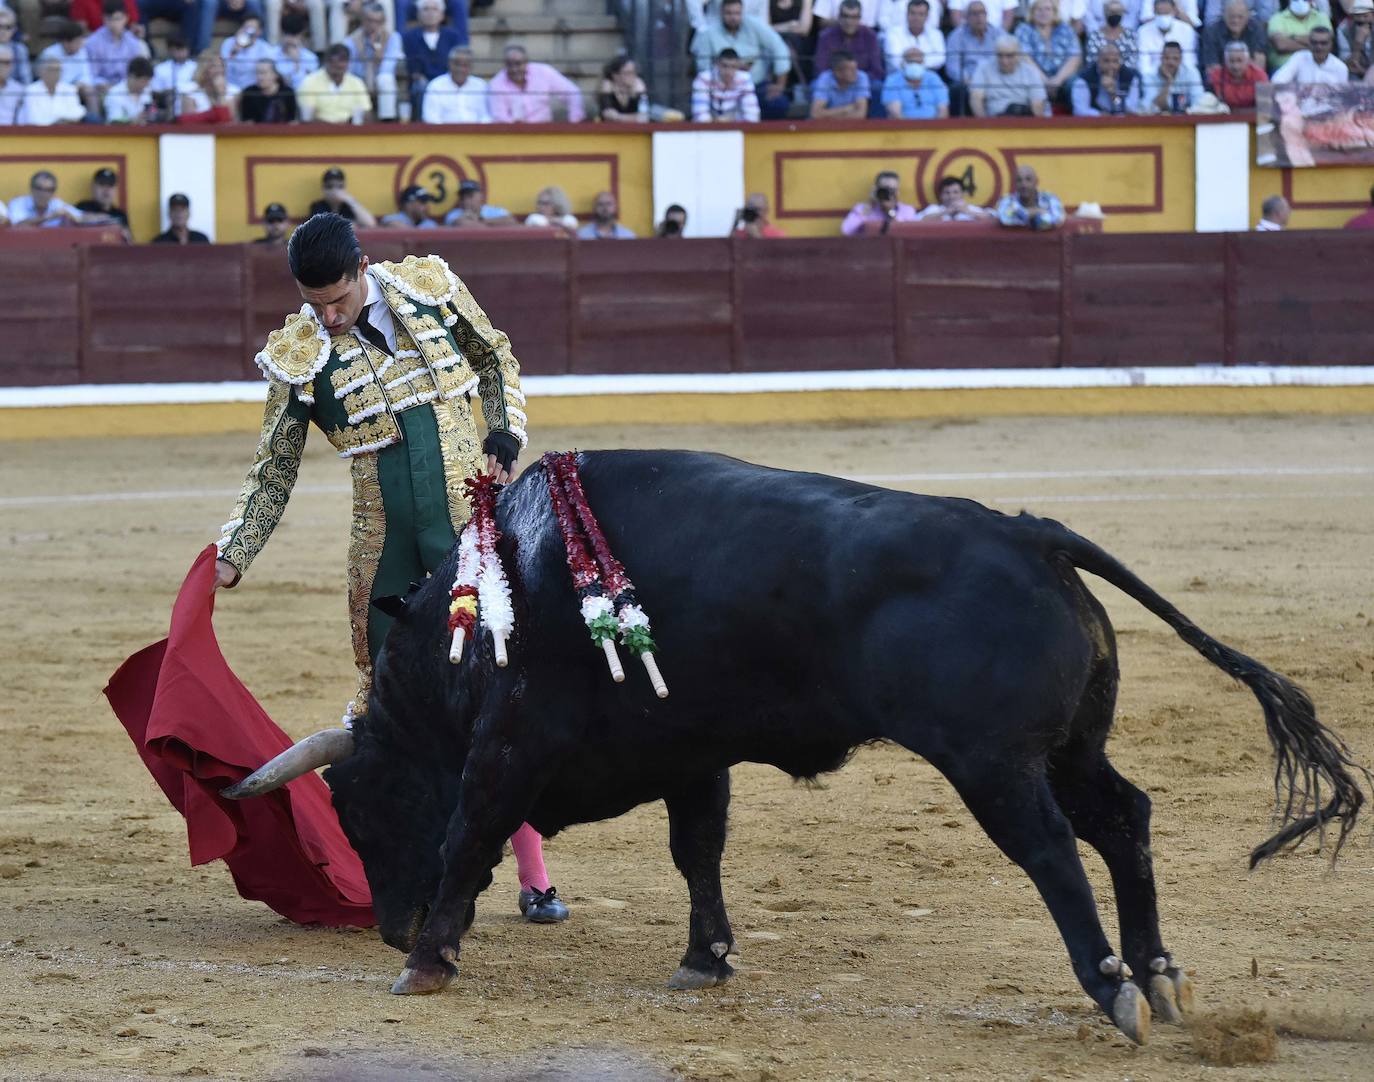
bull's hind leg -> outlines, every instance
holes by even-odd
[[[720,866],[725,841],[730,789],[728,770],[714,776],[696,780],[664,798],[670,821],[670,846],[674,862],[688,884],[691,907],[688,946],[680,965],[668,983],[672,989],[695,989],[712,986],[733,976],[734,970],[725,957],[734,951],[734,942],[725,908],[720,877]]]
[[[1151,799],[1112,768],[1099,744],[1086,751],[1064,750],[1052,758],[1049,776],[1053,792],[1078,837],[1098,851],[1110,872],[1115,890],[1124,958],[1133,969],[1136,981],[1147,991],[1154,1014],[1163,1022],[1179,1023],[1192,1005],[1191,984],[1164,947],[1160,933],[1150,836]]]
[[[983,759],[970,771],[971,761],[945,772],[985,831],[1007,857],[1020,866],[1034,882],[1057,925],[1069,953],[1073,969],[1083,989],[1129,1038],[1143,1044],[1148,1037],[1151,1012],[1141,992],[1126,976],[1103,931],[1092,891],[1080,860],[1071,826],[1058,806],[1042,768],[1022,762],[993,762]]]

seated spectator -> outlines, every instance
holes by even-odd
[[[437,228],[438,224],[429,214],[429,206],[432,201],[432,195],[421,185],[413,185],[404,189],[397,197],[398,211],[381,218],[379,225],[390,228],[423,229]]]
[[[1016,36],[1024,53],[1042,74],[1047,95],[1053,102],[1066,103],[1068,96],[1067,85],[1077,74],[1082,64],[1082,56],[1077,37],[1069,26],[1055,21],[1054,0],[1033,0],[1030,9],[1030,20],[1017,27]]]
[[[1232,110],[1255,109],[1256,89],[1257,84],[1268,82],[1268,78],[1262,67],[1255,63],[1247,45],[1241,41],[1229,41],[1224,50],[1224,63],[1212,66],[1207,73],[1207,81],[1212,93]]]
[[[733,48],[725,48],[718,55],[713,65],[697,75],[692,84],[692,120],[699,123],[714,122],[736,123],[741,122],[757,122],[760,118],[760,109],[754,83],[742,68],[742,62]]]
[[[1202,25],[1199,15],[1198,6],[1198,0],[1174,0],[1174,10],[1172,14],[1176,21],[1187,23],[1189,27],[1195,30]],[[1158,11],[1153,5],[1153,0],[1139,0],[1139,26],[1144,27],[1154,18],[1158,18]]]
[[[847,236],[886,234],[893,222],[917,220],[917,212],[913,206],[900,202],[900,178],[897,173],[886,170],[876,175],[870,199],[855,205],[841,223],[841,233]]]
[[[28,47],[24,42],[17,40],[18,30],[18,21],[16,12],[0,5],[0,45],[8,49],[12,66],[10,77],[22,86],[28,85],[34,78]]]
[[[1291,214],[1291,209],[1284,197],[1277,195],[1271,195],[1264,200],[1261,205],[1262,215],[1255,228],[1256,232],[1281,231],[1286,228]]]
[[[129,27],[129,19],[124,6],[125,0],[102,0],[103,25],[90,36],[85,46],[90,68],[90,80],[102,94],[125,78],[130,60],[148,58],[151,54],[146,44]]]
[[[946,61],[944,73],[950,84],[952,113],[959,116],[970,115],[969,97],[970,85],[978,68],[982,63],[994,61],[998,41],[1003,31],[989,25],[987,7],[983,0],[970,0],[965,11],[965,21],[950,34],[946,43]]]
[[[688,217],[686,209],[678,204],[671,204],[665,209],[664,218],[656,230],[655,236],[661,239],[671,239],[682,238],[685,234],[685,229]]]
[[[842,50],[834,50],[829,57],[830,68],[815,80],[811,94],[810,117],[814,119],[862,119],[868,115],[872,93],[867,73],[860,71],[855,57]]]
[[[1343,229],[1354,231],[1365,231],[1374,230],[1374,188],[1371,188],[1370,195],[1371,206],[1360,214],[1350,219],[1344,224]]]
[[[1143,23],[1138,32],[1139,50],[1139,70],[1143,73],[1156,72],[1162,59],[1166,42],[1173,42],[1179,45],[1187,56],[1196,56],[1196,32],[1187,21],[1176,16],[1173,0],[1154,0],[1155,18]]]
[[[962,182],[955,176],[946,176],[940,180],[937,190],[938,202],[929,206],[919,213],[917,220],[924,221],[965,222],[991,222],[997,217],[991,209],[969,204]]]
[[[8,44],[0,44],[0,127],[13,125],[19,122],[19,115],[24,99],[25,85],[16,79],[13,74],[15,67],[15,48]]]
[[[510,43],[503,51],[504,67],[490,80],[488,105],[493,121],[500,123],[548,123],[556,120],[576,123],[584,120],[584,104],[580,89],[550,65],[529,61],[525,47]]]
[[[51,13],[60,12],[83,26],[88,34],[94,34],[103,24],[103,0],[42,0],[43,9]],[[135,0],[121,0],[121,10],[124,10],[130,23],[137,19],[137,5]]]
[[[1167,42],[1165,46],[1160,64],[1156,72],[1143,72],[1142,85],[1143,111],[1148,114],[1186,114],[1204,93],[1200,75],[1192,65],[1184,63],[1182,50],[1176,42]]]
[[[593,207],[593,220],[582,226],[577,232],[576,237],[583,240],[604,239],[635,239],[635,233],[617,221],[618,207],[615,195],[607,190],[597,194]]]
[[[298,111],[294,92],[283,80],[280,72],[272,60],[264,57],[257,64],[254,83],[243,90],[239,98],[239,119],[249,123],[292,123],[297,119]]]
[[[1309,48],[1295,53],[1274,73],[1272,80],[1275,85],[1289,83],[1342,85],[1349,81],[1349,72],[1345,63],[1332,54],[1335,42],[1333,31],[1326,27],[1314,27],[1309,34]]]
[[[823,30],[835,24],[842,18],[843,0],[813,0],[813,17]],[[860,8],[860,18],[862,25],[876,29],[878,15],[882,0],[856,0]],[[759,17],[765,17],[762,13]]]
[[[525,218],[524,224],[528,226],[553,226],[561,229],[569,235],[574,235],[580,226],[576,216],[572,214],[570,201],[562,188],[557,186],[550,186],[540,190],[536,198],[535,211]]]
[[[760,19],[744,16],[742,0],[722,0],[718,16],[698,29],[690,44],[698,73],[709,70],[715,58],[725,49],[732,49],[742,62],[755,86],[761,113],[766,119],[779,119],[786,115],[790,102],[787,86],[792,60],[787,45],[768,23]]]
[[[199,5],[200,23],[194,43],[197,54],[210,47],[213,36],[216,21],[222,18],[238,23],[250,18],[256,19],[260,28],[264,19],[264,15],[261,0],[194,0]]]
[[[1256,18],[1261,26],[1267,26],[1268,20],[1280,9],[1280,0],[1245,0],[1248,12]],[[1223,20],[1225,13],[1225,4],[1210,0],[1206,0],[1204,15],[1204,27]],[[1341,0],[1343,7],[1346,0]]]
[[[10,201],[6,209],[11,227],[55,227],[83,224],[84,213],[57,197],[58,182],[54,174],[46,170],[42,170],[32,175],[28,195],[18,196]],[[60,73],[60,64],[56,67]],[[40,62],[40,72],[43,66]]]
[[[354,222],[358,228],[371,228],[377,226],[376,218],[346,189],[346,179],[344,171],[337,167],[329,167],[322,176],[322,198],[310,204],[308,217],[321,213],[335,213]]]
[[[746,200],[744,206],[737,215],[733,233],[758,239],[786,237],[785,231],[770,222],[770,209],[767,196],[762,193],[752,193]]]
[[[187,122],[229,122],[235,119],[241,88],[228,82],[223,58],[207,50],[199,58],[194,79],[190,87],[183,89],[178,119]]]
[[[811,64],[814,53],[815,39],[812,32],[814,21],[812,0],[771,0],[763,17],[788,48],[792,61],[792,70],[788,78],[789,85],[807,81],[801,72],[813,70]]]
[[[475,180],[467,179],[459,183],[457,203],[444,219],[443,225],[453,227],[489,226],[508,226],[516,224],[511,214],[503,207],[488,205],[485,200],[485,194],[481,184]]]
[[[1349,17],[1342,22],[1337,38],[1339,56],[1346,64],[1352,81],[1364,79],[1374,66],[1374,0],[1353,0],[1349,10]]]
[[[603,78],[597,92],[598,116],[602,121],[640,123],[648,121],[650,113],[647,89],[639,75],[633,58],[623,54],[609,61],[603,70]]]
[[[906,17],[902,24],[888,29],[883,36],[883,46],[889,75],[900,70],[909,49],[916,48],[922,53],[924,66],[932,72],[938,72],[946,63],[946,41],[938,26],[938,22],[932,23],[929,18],[930,12],[929,0],[909,0],[906,10]]]
[[[275,46],[280,46],[283,34],[287,33],[285,23],[289,19],[300,28],[293,31],[298,36],[304,34],[308,27],[310,34],[310,48],[315,52],[322,52],[330,42],[326,29],[325,0],[286,0],[286,8],[283,12],[283,0],[263,0],[265,36],[268,42]],[[334,0],[338,6],[342,6],[342,0]],[[289,81],[290,77],[283,72],[283,77]]]
[[[925,63],[921,49],[913,46],[907,50],[896,70],[884,81],[881,94],[882,105],[888,118],[909,120],[942,119],[949,117],[949,92],[943,81]]]
[[[99,114],[99,101],[91,70],[90,60],[85,48],[86,31],[83,25],[73,20],[64,20],[57,33],[57,40],[39,53],[39,59],[56,59],[61,65],[60,81],[75,87],[88,117],[97,118]]]
[[[417,11],[419,25],[405,31],[402,36],[406,72],[409,77],[413,116],[423,116],[423,92],[431,81],[444,75],[448,69],[448,59],[453,49],[466,45],[452,28],[442,26],[445,13],[443,0],[420,0]]]
[[[244,18],[235,34],[224,39],[219,52],[225,63],[227,80],[233,85],[245,87],[255,81],[257,61],[266,59],[275,62],[278,57],[278,49],[262,36],[260,20],[252,16]]]
[[[155,95],[165,98],[167,104],[174,107],[176,95],[182,92],[182,88],[193,83],[197,64],[191,57],[186,40],[179,35],[173,34],[167,40],[168,57],[154,66],[154,76],[150,88]]]
[[[424,92],[422,120],[430,124],[474,124],[491,122],[488,104],[488,85],[484,79],[471,75],[472,53],[467,46],[459,46],[450,51],[448,62],[448,72],[430,82]]]
[[[189,197],[180,193],[174,193],[168,199],[168,215],[169,225],[168,229],[154,237],[151,244],[175,244],[179,245],[200,244],[210,244],[209,238],[203,233],[189,228],[190,208]]]
[[[859,0],[842,0],[838,9],[838,18],[823,29],[817,39],[814,70],[823,73],[832,70],[831,57],[838,52],[847,53],[855,62],[858,70],[872,86],[881,86],[885,71],[882,46],[875,31],[861,21],[862,10]]]
[[[1199,49],[1199,67],[1205,71],[1222,65],[1224,48],[1231,42],[1240,42],[1246,46],[1254,62],[1263,72],[1267,62],[1268,36],[1263,23],[1251,13],[1245,0],[1228,0],[1221,18],[1207,23],[1202,32]]]
[[[36,64],[38,79],[26,87],[17,120],[18,125],[45,126],[82,121],[87,115],[76,86],[61,81],[62,63],[60,59],[49,56],[39,58]],[[11,212],[11,224],[19,224]]]
[[[1019,0],[976,0],[984,5],[988,25],[997,37],[1001,33],[1011,33],[1017,19],[1019,8]],[[958,28],[965,24],[968,16],[968,9],[975,0],[948,0],[948,6],[951,27]]]
[[[266,207],[264,213],[264,234],[253,241],[254,244],[263,245],[285,246],[289,239],[288,216],[286,209],[283,204],[274,201]]]
[[[975,71],[969,97],[971,110],[975,116],[1043,116],[1046,104],[1045,83],[1037,68],[1022,57],[1020,43],[1015,37],[1005,34],[998,43],[994,61],[984,61]]]
[[[371,93],[375,95],[378,120],[387,121],[397,119],[399,84],[397,68],[404,65],[405,55],[401,35],[387,28],[386,6],[376,0],[363,4],[360,27],[345,39],[344,44],[351,55],[351,73],[362,79]],[[485,82],[481,81],[484,94]],[[450,52],[450,74],[452,69]]]
[[[323,68],[304,79],[296,93],[298,112],[301,120],[337,124],[361,124],[371,118],[371,98],[363,81],[349,72],[350,54],[344,45],[333,45],[326,51]]]
[[[996,208],[996,217],[1003,227],[1026,228],[1036,231],[1055,229],[1064,222],[1065,212],[1059,199],[1053,194],[1040,191],[1038,184],[1038,175],[1032,167],[1023,165],[1016,170],[1014,192],[1002,197]]]
[[[1332,29],[1332,23],[1328,14],[1310,0],[1290,0],[1286,8],[1275,13],[1269,20],[1266,28],[1269,40],[1269,72],[1276,74],[1279,68],[1293,55],[1310,47],[1310,33],[1317,28]]]
[[[213,31],[213,13],[217,7],[217,0],[138,0],[139,23],[144,27],[144,38],[153,19],[171,20],[179,28],[172,36],[186,43],[188,56],[198,54],[202,47],[190,48],[193,44],[198,43],[205,9],[211,11],[211,30]],[[159,93],[175,87],[166,87],[154,92]]]
[[[1141,109],[1141,77],[1135,69],[1123,65],[1120,52],[1114,43],[1106,42],[1099,50],[1096,62],[1088,67],[1074,83],[1071,90],[1073,116],[1127,115],[1140,113]]]
[[[446,25],[458,35],[461,45],[470,45],[470,36],[468,20],[467,0],[446,0]],[[409,24],[418,20],[418,0],[397,0],[398,10],[402,10],[404,23]]]
[[[313,51],[305,46],[302,36],[306,26],[304,18],[298,12],[288,11],[282,18],[275,66],[283,81],[294,93],[307,77],[319,70],[319,59]],[[393,87],[392,116],[395,116]]]
[[[120,225],[127,243],[132,243],[133,239],[129,229],[128,214],[114,203],[119,179],[114,170],[104,166],[93,174],[90,197],[77,203],[74,207],[83,214],[83,224],[98,224],[104,222]],[[131,68],[136,63],[148,64],[151,79],[151,64],[144,58],[136,58],[130,64]]]
[[[1090,65],[1094,63],[1102,46],[1110,42],[1117,48],[1121,64],[1135,70],[1138,59],[1139,44],[1136,29],[1124,25],[1125,0],[1108,0],[1104,7],[1104,25],[1089,32],[1085,49],[1085,62]]]
[[[156,107],[153,94],[150,88],[153,72],[152,62],[147,57],[136,57],[128,62],[125,78],[111,87],[103,100],[106,123],[142,125],[156,119]]]

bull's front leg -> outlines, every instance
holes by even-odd
[[[472,745],[462,777],[457,804],[448,826],[443,849],[444,870],[433,902],[403,971],[391,988],[394,994],[424,994],[442,991],[457,973],[461,939],[471,925],[477,896],[491,881],[491,870],[500,862],[505,840],[519,828],[529,808],[535,773],[524,759],[497,733]]]
[[[670,989],[696,989],[713,986],[730,978],[735,973],[725,956],[736,951],[724,903],[720,877],[721,859],[725,842],[730,790],[729,771],[695,780],[665,798],[670,820],[670,845],[674,862],[687,881],[691,904],[688,947],[679,967],[669,981]]]

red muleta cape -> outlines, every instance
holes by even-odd
[[[173,607],[169,637],[132,655],[111,678],[104,692],[151,774],[174,807],[186,818],[192,866],[224,858],[242,898],[261,901],[296,923],[367,926],[375,923],[363,866],[341,830],[326,783],[312,771],[269,795],[236,802],[217,795],[222,787],[240,780],[294,742],[270,718],[229,668],[215,639],[212,622],[216,548],[212,545],[202,551],[189,571]]]

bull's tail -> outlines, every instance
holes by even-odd
[[[1327,823],[1339,822],[1333,855],[1334,860],[1355,824],[1365,798],[1359,779],[1374,787],[1370,771],[1353,760],[1347,744],[1318,720],[1310,696],[1299,686],[1204,632],[1119,561],[1093,543],[1056,522],[1041,520],[1048,529],[1045,548],[1049,557],[1059,556],[1119,588],[1173,628],[1180,637],[1210,662],[1251,689],[1263,709],[1268,736],[1275,755],[1276,816],[1282,829],[1251,851],[1250,866],[1295,846],[1315,830],[1324,844]]]

